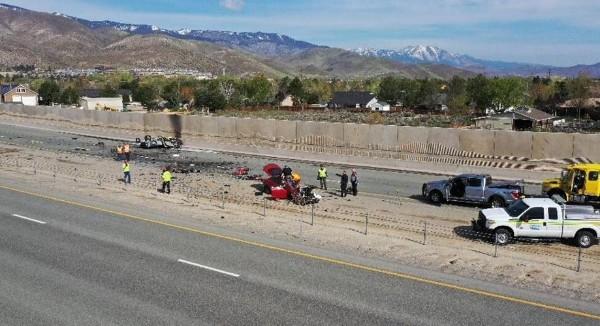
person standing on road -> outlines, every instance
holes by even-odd
[[[122,167],[123,172],[124,176],[124,183],[127,184],[131,184],[131,174],[130,176],[131,167],[128,161],[126,160],[125,160]]]
[[[130,145],[127,143],[126,142],[123,146],[123,153],[125,157],[125,160],[128,161],[130,160]]]
[[[340,183],[341,197],[345,197],[347,196],[348,182],[349,179],[346,171],[344,170],[342,174],[335,174],[340,177]]]
[[[123,159],[122,155],[123,157],[123,147],[120,145],[118,145],[116,149],[117,157],[118,160],[122,160]]]
[[[165,193],[170,194],[170,186],[172,178],[172,175],[168,168],[164,168],[166,169],[163,169],[162,175],[161,175],[163,183],[162,184],[162,192]]]
[[[317,177],[320,182],[320,188],[326,190],[327,190],[327,169],[321,164],[319,169],[318,171],[318,175]]]
[[[352,192],[353,196],[357,196],[358,188],[358,178],[357,173],[355,169],[352,169],[352,173],[351,174],[350,179],[352,190]]]

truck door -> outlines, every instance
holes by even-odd
[[[476,201],[478,202],[483,200],[484,194],[484,187],[482,178],[472,177],[467,178],[467,184],[465,190],[465,199],[471,201]]]
[[[525,212],[521,215],[517,224],[517,236],[536,237],[540,237],[545,236],[547,223],[545,220],[545,209],[542,207],[532,207]]]
[[[466,186],[466,178],[458,177],[454,178],[453,178],[449,184],[449,193],[448,197],[451,199],[458,200],[463,200],[465,196]]]
[[[553,207],[549,207],[547,210],[547,218],[544,223],[543,227],[545,227],[546,231],[546,236],[554,238],[560,238],[562,234],[562,223],[563,223],[562,219],[559,219],[559,212],[557,208]]]

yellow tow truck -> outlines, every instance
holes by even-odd
[[[584,204],[589,204],[600,205],[600,182],[599,178],[600,172],[600,163],[580,163],[567,166],[561,173],[561,178],[544,179],[542,187],[542,193],[551,197],[555,196],[559,196],[568,202]]]

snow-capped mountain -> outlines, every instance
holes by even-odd
[[[165,34],[175,38],[208,42],[230,47],[239,48],[261,56],[274,57],[285,55],[297,54],[309,49],[321,47],[307,42],[296,40],[288,36],[275,33],[253,32],[239,32],[207,30],[193,30],[188,28],[184,28],[176,30],[165,29],[154,25],[121,23],[108,20],[100,21],[91,21],[75,17],[62,15],[76,21],[92,29],[109,28],[113,28],[121,31],[139,35],[156,34]]]
[[[351,50],[356,53],[365,56],[384,58],[403,63],[418,64],[442,64],[475,72],[493,75],[520,75],[543,74],[547,73],[548,69],[556,69],[553,67],[544,65],[498,61],[479,59],[468,55],[453,53],[435,46],[416,45],[418,46],[409,46],[399,50],[382,49],[362,48]]]
[[[400,50],[381,49],[359,48],[352,51],[362,55],[385,58],[405,63],[445,64],[457,67],[476,66],[480,64],[481,60],[465,55],[452,53],[438,47],[432,46],[416,45],[418,46],[409,46]]]

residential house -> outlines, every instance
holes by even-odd
[[[390,105],[384,102],[379,102],[374,94],[370,92],[358,91],[351,91],[347,92],[335,92],[332,101],[330,105],[331,108],[346,108],[365,109],[369,109],[373,111],[390,111]]]
[[[1,102],[6,103],[17,103],[29,106],[38,106],[38,93],[30,89],[27,85],[21,84],[2,84],[0,87],[0,97]]]
[[[556,117],[537,109],[529,107],[523,107],[515,108],[511,107],[502,113],[478,118],[475,119],[476,127],[483,129],[506,130],[523,130],[546,129],[552,126]]]
[[[112,97],[106,97],[102,96],[102,90],[96,89],[85,89],[80,92],[80,105],[83,109],[88,110],[105,110],[122,112],[124,109],[124,98],[125,102],[129,102],[131,94],[130,90],[118,90],[117,93],[119,95]]]
[[[294,101],[292,96],[290,95],[288,95],[280,101],[279,106],[280,107],[286,108],[293,107],[294,105]]]

